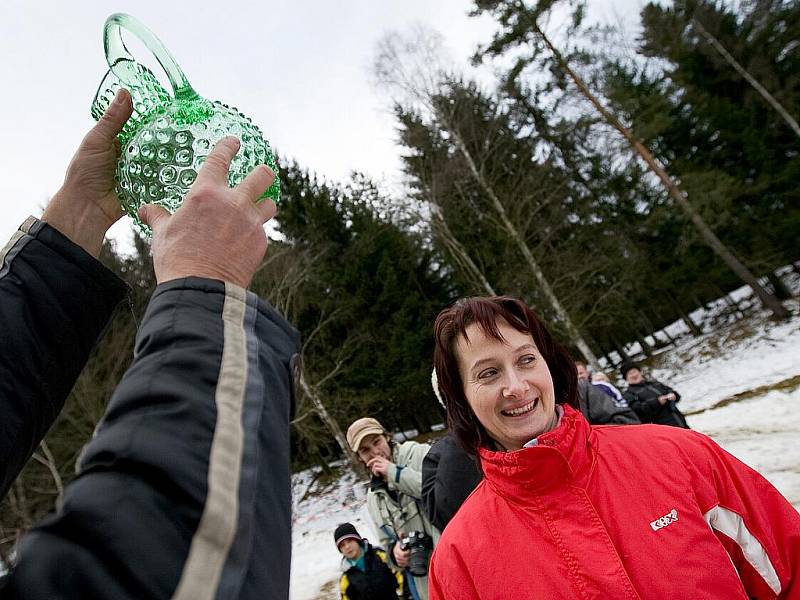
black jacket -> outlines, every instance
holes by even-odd
[[[469,495],[476,487],[482,478],[477,462],[464,451],[449,433],[435,443],[424,459],[422,469],[422,497],[425,510],[430,520],[437,529],[443,530]]]
[[[154,292],[137,336],[134,360],[111,399],[101,424],[81,455],[79,476],[65,489],[63,505],[22,538],[14,571],[4,580],[0,599],[168,598],[197,600],[217,598],[287,598],[291,545],[290,522],[289,422],[292,362],[299,336],[276,311],[244,289],[207,279],[189,278],[161,284]],[[0,348],[3,369],[0,414],[14,416],[14,422],[1,418],[3,441],[14,435],[19,442],[3,446],[2,477],[7,486],[53,420],[125,287],[91,257],[47,225],[33,219],[25,225],[7,248],[0,277],[0,301],[5,323],[13,323]]]
[[[640,420],[636,414],[630,407],[617,404],[610,396],[591,383],[584,380],[578,380],[579,409],[590,424],[597,425],[615,424],[619,425],[628,424],[641,424]]]
[[[32,217],[27,219],[0,253],[0,414],[0,496],[4,496],[62,409],[65,400],[116,307],[125,296],[127,288],[123,282],[96,260],[53,228]]]
[[[396,575],[389,568],[385,551],[374,548],[364,539],[364,572],[354,566],[350,566],[340,578],[340,589],[343,600],[398,600],[398,587],[402,580],[402,576],[399,582]]]
[[[642,383],[630,385],[623,394],[629,405],[636,413],[643,423],[652,423],[689,428],[684,417],[675,404],[680,400],[680,395],[672,388],[657,381],[643,381]],[[672,392],[677,396],[675,401],[669,401],[663,405],[659,404],[658,397]]]

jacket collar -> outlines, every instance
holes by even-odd
[[[520,496],[532,492],[543,492],[549,488],[569,483],[585,487],[594,462],[594,450],[589,437],[590,429],[589,425],[580,412],[564,404],[564,413],[559,425],[553,430],[538,437],[538,445],[511,452],[494,451],[484,448],[480,449],[481,465],[487,482],[497,491],[503,495]]]

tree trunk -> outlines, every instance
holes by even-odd
[[[708,308],[707,303],[703,302],[696,294],[693,294],[692,299],[694,303],[704,311],[708,311]]]
[[[684,310],[678,301],[670,294],[669,296],[669,300],[673,307],[680,315],[692,335],[696,337],[702,336],[702,331],[698,325],[693,321],[688,312]]]
[[[572,80],[583,94],[607,122],[623,136],[661,182],[675,202],[681,207],[700,234],[702,239],[729,268],[745,283],[751,287],[761,301],[762,305],[770,310],[776,319],[788,319],[789,313],[779,300],[770,294],[744,264],[723,244],[706,223],[700,214],[689,202],[687,196],[648,149],[634,136],[632,131],[627,128],[601,104],[599,100],[588,88],[584,81],[575,73],[536,22],[532,19],[531,27],[549,49],[558,65]]]
[[[432,213],[432,223],[435,231],[440,237],[458,265],[466,272],[468,277],[472,278],[483,290],[487,294],[491,296],[497,295],[495,291],[482,272],[477,266],[463,246],[451,231],[437,203],[430,201]]]
[[[493,189],[479,171],[459,132],[448,123],[448,127],[459,150],[462,154],[467,163],[471,173],[491,202],[506,232],[515,243],[532,272],[537,284],[566,328],[569,338],[580,350],[588,364],[595,370],[601,370],[600,364],[590,347],[576,327],[558,298],[555,294],[527,244],[509,218],[504,207]]]
[[[636,339],[639,343],[643,354],[648,358],[652,356],[652,348],[645,339],[646,333],[644,334],[639,330],[636,335]]]
[[[308,384],[305,374],[305,370],[301,366],[299,377],[299,384],[304,393],[308,396],[319,416],[329,429],[336,440],[345,456],[347,456],[352,464],[354,469],[360,476],[367,477],[366,470],[364,466],[348,445],[344,434],[336,421],[330,415],[324,405],[316,389]]]
[[[662,333],[666,340],[666,342],[662,342],[666,345],[673,345],[675,344],[675,340],[669,333],[666,328],[661,329],[659,333]],[[655,333],[654,336],[655,338]]]
[[[317,462],[320,467],[322,471],[327,477],[331,477],[334,473],[327,461],[322,455],[318,448],[315,451]]]
[[[720,287],[721,296],[726,304],[729,308],[731,313],[738,316],[739,320],[740,319],[744,318],[744,314],[739,303],[734,300],[729,294],[723,291]]]
[[[666,319],[660,314],[662,311],[657,311],[651,307],[649,313],[648,322],[652,324],[651,330],[654,338],[660,344],[664,346],[669,345],[674,345],[675,340],[666,329],[671,324],[673,315],[670,314]],[[659,340],[655,332],[660,332],[662,335],[665,341]],[[662,327],[655,326],[655,323],[667,323]]]
[[[620,344],[620,343],[615,337],[611,337],[611,341],[615,349],[621,358],[622,362],[630,361],[631,359],[630,355],[625,351],[624,344]]]
[[[715,37],[709,32],[704,27],[696,17],[692,17],[692,22],[697,30],[720,54],[728,63],[735,70],[762,96],[783,119],[798,137],[800,137],[800,125],[776,99],[746,70],[742,67]]]
[[[775,296],[781,300],[788,300],[792,297],[791,293],[778,275],[774,271],[770,271],[767,275]]]

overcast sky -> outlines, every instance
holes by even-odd
[[[277,150],[329,179],[342,180],[355,168],[393,185],[400,178],[394,121],[386,106],[386,98],[372,85],[370,70],[377,41],[389,30],[405,31],[417,22],[441,31],[453,61],[465,67],[476,44],[488,41],[495,26],[490,20],[466,17],[471,4],[468,0],[368,0],[265,2],[234,0],[210,3],[143,0],[129,3],[88,0],[79,2],[3,0],[0,10],[0,132],[0,239],[7,239],[28,214],[40,215],[42,206],[59,187],[70,158],[85,132],[93,125],[88,108],[107,68],[102,43],[103,22],[113,12],[129,12],[150,28],[170,50],[199,94],[235,105],[254,120]],[[127,238],[131,222],[126,218],[114,230],[115,237]],[[593,0],[594,5],[612,16],[614,10],[612,0]],[[637,0],[616,2],[636,10]]]

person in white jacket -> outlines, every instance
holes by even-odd
[[[415,600],[428,600],[427,568],[430,552],[439,538],[439,532],[431,523],[421,506],[422,464],[425,456],[430,449],[430,445],[409,441],[398,444],[393,441],[377,419],[366,417],[357,420],[350,425],[347,432],[348,444],[370,471],[372,478],[367,496],[368,511],[378,534],[380,546],[387,548],[390,559],[394,566],[404,570],[410,593]]]

